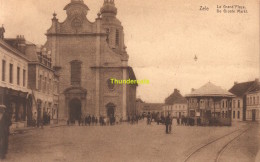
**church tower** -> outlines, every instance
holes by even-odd
[[[104,2],[102,7],[100,10],[101,15],[102,19],[102,26],[104,29],[107,35],[107,41],[110,47],[111,48],[117,53],[121,54],[122,55],[126,54],[125,48],[126,49],[124,42],[124,37],[123,26],[122,26],[120,21],[118,20],[116,16],[117,14],[117,9],[115,6],[114,0],[104,0]]]

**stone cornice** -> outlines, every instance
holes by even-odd
[[[102,33],[76,33],[78,34],[74,33],[47,33],[44,35],[49,36],[105,36],[108,34]]]

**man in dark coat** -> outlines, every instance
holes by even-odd
[[[0,105],[0,159],[4,159],[6,154],[7,154],[8,146],[8,145],[9,128],[11,124],[10,117],[7,111],[6,112],[6,107],[4,105]]]
[[[95,120],[95,116],[93,114],[91,120],[92,125],[93,125],[97,122]]]
[[[91,116],[89,114],[88,119],[88,124],[90,127],[91,123]]]
[[[167,135],[169,132],[169,125],[171,121],[169,120],[171,120],[169,115],[168,115],[165,120],[166,130]]]

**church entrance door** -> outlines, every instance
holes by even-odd
[[[115,116],[115,105],[113,104],[108,104],[107,107],[107,116],[110,118]]]
[[[81,109],[81,102],[80,100],[75,98],[76,99],[72,99],[69,103],[69,114],[70,120],[73,124],[75,121],[75,120],[79,120],[81,117],[82,112]]]

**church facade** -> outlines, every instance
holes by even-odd
[[[47,41],[44,47],[51,52],[51,58],[54,69],[59,76],[59,101],[58,118],[66,120],[77,120],[88,115],[93,115],[97,117],[102,116],[117,116],[126,121],[127,116],[135,114],[136,110],[135,106],[136,92],[137,85],[127,85],[111,84],[110,78],[114,78],[124,80],[131,79],[136,80],[135,75],[132,68],[128,64],[128,56],[124,42],[124,34],[123,27],[117,17],[117,9],[113,0],[105,0],[100,12],[94,22],[90,22],[87,18],[87,14],[89,9],[83,0],[72,0],[69,4],[65,6],[64,10],[66,11],[67,17],[63,22],[59,22],[55,13],[53,15],[51,27],[46,31]]]

